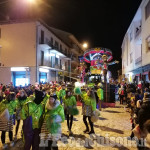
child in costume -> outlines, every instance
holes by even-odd
[[[45,112],[43,116],[43,123],[41,131],[41,142],[43,139],[46,143],[47,142],[45,146],[46,148],[44,149],[49,150],[53,149],[58,150],[57,141],[60,139],[61,135],[61,124],[65,119],[63,106],[61,105],[59,100],[57,100],[57,96],[55,95],[50,95],[50,96],[46,104],[45,108]]]
[[[71,130],[73,122],[73,115],[76,115],[78,113],[74,111],[77,111],[76,104],[76,100],[75,96],[72,95],[72,91],[71,90],[67,90],[66,93],[66,95],[64,101],[64,105],[66,109],[67,119],[67,124],[69,132],[69,135],[72,135],[73,134]],[[70,117],[70,121],[69,123],[69,119]]]
[[[3,121],[1,117],[0,120],[0,131],[2,131],[1,138],[2,143],[3,145],[3,149],[7,148],[8,146],[9,145],[5,144],[5,137],[6,132],[9,132],[9,136],[10,144],[11,147],[14,146],[13,137],[13,122],[14,122],[13,118],[14,120],[13,115],[16,107],[15,94],[16,93],[11,92],[0,104],[0,114],[4,112],[6,108],[7,109],[8,109],[10,119],[9,117],[9,121],[4,120]]]

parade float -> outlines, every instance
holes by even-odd
[[[112,55],[112,51],[110,49],[102,48],[93,48],[86,51],[85,51],[84,55],[79,57],[80,61],[80,64],[79,69],[81,73],[80,76],[80,82],[81,84],[85,83],[88,85],[93,85],[94,88],[94,84],[102,83],[103,87],[104,95],[104,99],[103,104],[106,106],[114,106],[115,99],[111,99],[110,94],[111,92],[111,95],[114,91],[111,88],[109,82],[110,77],[111,79],[111,73],[108,69],[108,66],[111,65],[118,63],[120,62],[116,61],[112,61],[113,57]],[[86,72],[87,65],[89,65],[89,70]]]

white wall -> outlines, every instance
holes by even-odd
[[[6,85],[10,83],[12,81],[11,78],[11,71],[9,67],[0,67],[0,83],[6,84]]]
[[[150,15],[149,17],[146,21],[145,18],[145,7],[147,4],[149,0],[145,0],[145,1],[142,6],[142,65],[145,65],[150,63],[150,51],[148,52],[147,53],[147,49],[146,40],[149,35],[150,37]]]
[[[9,67],[26,66],[35,66],[36,64],[36,32],[35,23],[29,22],[31,23],[18,23],[10,24],[0,25],[1,31],[0,45],[2,45],[1,52],[1,63],[4,64],[5,67]]]

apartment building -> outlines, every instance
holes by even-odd
[[[140,81],[149,82],[150,80],[150,0],[143,0],[138,9],[126,33],[123,40],[122,45],[122,73],[128,82],[134,82],[138,83]]]
[[[8,84],[8,83],[12,82],[14,86],[20,86],[20,85],[24,86],[30,84],[35,84],[35,82],[43,83],[53,81],[66,81],[77,80],[79,74],[75,70],[78,65],[79,65],[78,56],[82,55],[83,51],[81,46],[77,39],[70,33],[57,29],[50,27],[42,21],[36,20],[28,21],[9,21],[0,23],[0,83]]]

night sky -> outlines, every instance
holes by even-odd
[[[116,77],[118,69],[121,69],[121,45],[125,34],[138,8],[142,0],[42,0],[45,2],[39,2],[38,14],[47,24],[51,26],[74,34],[77,39],[82,43],[86,40],[89,44],[89,48],[96,47],[103,47],[111,49],[113,53],[114,60],[119,60],[120,64],[109,67],[112,72],[114,77]],[[2,13],[8,14],[9,16],[8,5],[5,4],[0,10],[0,18],[2,18]],[[9,4],[9,10],[13,6]],[[37,1],[43,1],[39,0]],[[5,0],[0,0],[3,1]]]

